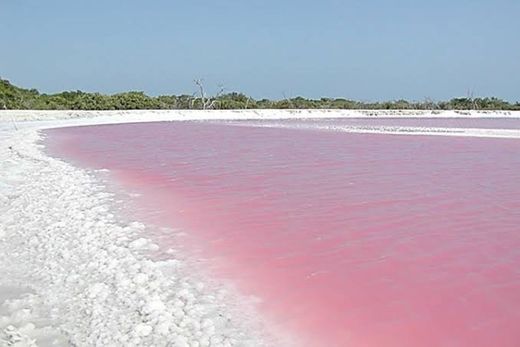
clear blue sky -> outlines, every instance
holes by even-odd
[[[238,90],[256,97],[280,98],[297,96],[314,97],[329,96],[368,100],[399,99],[423,100],[426,96],[437,100],[466,95],[471,90],[476,95],[497,96],[512,101],[520,100],[520,0],[299,0],[206,0],[139,0],[0,0],[0,76],[22,86],[37,88],[44,92],[78,89],[110,93],[126,90],[142,90],[151,95],[194,92],[193,78],[204,78],[210,92],[220,82],[229,90]]]

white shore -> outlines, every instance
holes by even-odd
[[[279,110],[262,109],[258,110],[212,110],[208,111],[192,110],[138,110],[116,111],[89,111],[61,110],[0,110],[0,121],[7,121],[14,119],[19,121],[62,120],[79,120],[83,122],[87,119],[94,118],[104,122],[103,118],[110,117],[114,122],[118,122],[117,118],[122,118],[132,122],[171,120],[217,120],[221,119],[236,120],[245,120],[249,119],[258,120],[262,119],[267,120],[303,118],[370,118],[378,117],[383,118],[490,118],[520,118],[520,111],[480,111],[466,110],[452,111],[430,110],[312,110]]]
[[[46,156],[38,145],[39,129],[79,125],[135,122],[222,119],[227,120],[354,117],[437,118],[520,118],[520,112],[458,112],[449,111],[437,113],[413,111],[294,111],[263,110],[259,111],[28,111],[0,111],[0,346],[168,346],[248,346],[279,345],[264,335],[251,307],[242,310],[231,302],[242,302],[231,293],[218,289],[187,273],[182,260],[151,261],[145,253],[157,247],[141,236],[146,226],[134,221],[123,221],[112,214],[113,198],[92,174],[59,160]],[[349,127],[331,130],[355,132],[520,138],[520,130],[492,129],[378,128]]]

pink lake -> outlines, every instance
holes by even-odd
[[[232,282],[243,295],[259,297],[258,310],[273,327],[296,337],[306,346],[520,346],[520,140],[431,136],[406,136],[344,133],[307,129],[274,128],[198,122],[165,122],[81,127],[47,130],[45,142],[50,153],[85,168],[110,170],[113,179],[128,190],[143,194],[136,201],[143,209],[142,219],[186,232],[185,247],[203,259],[213,277]],[[179,238],[158,237],[162,247],[175,246]]]

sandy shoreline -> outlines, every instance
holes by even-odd
[[[520,112],[467,112],[463,114],[450,111],[436,113],[409,111],[262,111],[107,111],[0,111],[0,246],[0,345],[37,346],[70,345],[164,345],[175,340],[177,346],[204,345],[221,346],[252,346],[271,345],[262,334],[250,333],[256,322],[245,319],[228,302],[230,293],[208,290],[206,284],[186,276],[180,261],[153,262],[145,255],[156,246],[142,237],[145,226],[137,222],[123,221],[112,214],[112,197],[92,175],[65,162],[46,156],[38,145],[38,129],[82,125],[156,121],[193,120],[225,120],[356,117],[510,118],[520,118]],[[350,127],[336,131],[422,135],[499,137],[520,138],[520,130],[486,129],[462,129],[450,130],[376,127],[372,129]],[[253,313],[243,311],[246,316]]]

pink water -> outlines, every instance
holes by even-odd
[[[205,258],[213,276],[233,282],[242,293],[260,298],[259,311],[273,326],[299,338],[304,346],[520,346],[520,141],[511,139],[460,138],[455,137],[374,135],[184,122],[98,126],[48,130],[47,146],[50,152],[86,167],[110,169],[116,179],[130,190],[143,193],[140,204],[151,212],[149,217],[165,225],[186,230],[188,247]],[[164,247],[176,241],[161,238]]]

